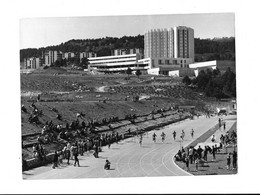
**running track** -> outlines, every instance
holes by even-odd
[[[143,143],[140,147],[138,138],[130,138],[122,141],[117,144],[112,144],[110,149],[103,147],[103,152],[99,153],[99,158],[94,158],[91,152],[85,153],[84,156],[79,156],[80,163],[81,167],[75,167],[72,165],[73,161],[71,161],[71,165],[67,165],[65,162],[58,168],[52,169],[50,165],[23,172],[23,179],[54,179],[77,178],[97,178],[120,177],[132,177],[155,176],[186,176],[190,174],[179,168],[174,162],[173,158],[180,148],[180,146],[186,146],[205,132],[218,123],[218,117],[206,118],[203,116],[198,119],[192,120],[187,120],[167,126],[159,130],[152,131],[143,136]],[[111,163],[111,170],[104,170],[103,167],[107,158]],[[185,137],[183,142],[181,142],[180,133],[182,129],[185,131]],[[167,135],[164,144],[161,140],[161,135],[162,131]],[[152,140],[152,135],[155,131],[157,135],[156,144]],[[174,130],[178,133],[174,142],[172,134]],[[191,137],[190,132],[193,127],[195,133],[193,139]],[[229,116],[224,119],[233,118],[235,116]]]

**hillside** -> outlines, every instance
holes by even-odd
[[[139,35],[135,36],[124,36],[120,38],[112,37],[108,37],[96,39],[79,39],[77,40],[73,39],[59,45],[54,46],[50,46],[43,48],[32,48],[24,49],[20,50],[20,62],[25,58],[36,56],[42,56],[42,51],[47,50],[58,50],[64,52],[75,52],[75,53],[79,52],[88,51],[86,52],[92,51],[97,53],[97,56],[104,56],[111,55],[112,50],[116,49],[125,48],[144,48],[144,35]],[[221,60],[235,60],[235,37],[225,38],[211,39],[204,39],[196,38],[194,39],[195,55],[195,61]]]

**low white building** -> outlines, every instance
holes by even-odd
[[[217,60],[215,60],[211,61],[201,62],[189,64],[189,68],[195,71],[194,72],[196,78],[201,70],[212,69],[216,69],[217,67]]]
[[[149,66],[148,74],[159,75],[159,74],[163,75],[167,75],[170,76],[170,72],[173,71],[175,71],[181,69],[188,69],[189,64],[193,62],[193,59],[191,58],[165,58],[159,57],[161,58],[146,58],[138,61],[139,64],[147,64],[148,68]]]
[[[111,73],[124,72],[129,68],[130,68],[134,71],[138,69],[142,70],[144,69],[148,69],[148,64],[140,63],[139,65],[138,60],[142,59],[140,58],[142,57],[138,54],[131,54],[127,55],[107,56],[91,58],[88,58],[89,66],[87,67],[89,67],[88,71],[93,71],[107,73]]]

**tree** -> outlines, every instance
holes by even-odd
[[[132,70],[129,66],[128,69],[126,71],[127,75],[128,73],[128,77],[129,79],[129,75],[132,74]]]
[[[58,60],[56,60],[54,64],[55,67],[60,67],[61,66],[61,62]]]
[[[138,69],[135,74],[137,74],[135,75],[139,78],[140,75],[142,74],[140,70]]]
[[[88,68],[88,58],[85,57],[81,59],[80,66],[85,69]]]
[[[186,85],[190,85],[191,84],[191,80],[187,75],[183,78],[182,82],[186,84]]]

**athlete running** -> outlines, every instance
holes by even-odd
[[[182,140],[184,140],[185,134],[184,130],[182,130],[181,135]]]
[[[142,145],[142,134],[140,134],[139,143],[141,147]]]
[[[161,135],[162,139],[163,144],[166,136],[164,132],[163,131]]]
[[[191,136],[193,139],[194,134],[194,130],[192,128],[191,132]]]
[[[174,130],[173,135],[174,141],[176,137],[176,132]]]
[[[157,136],[154,132],[153,137],[154,144],[156,142],[156,138]]]

